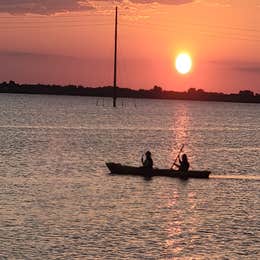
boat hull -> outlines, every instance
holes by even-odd
[[[209,171],[196,171],[192,170],[185,173],[178,171],[170,169],[159,169],[155,168],[153,169],[147,169],[143,167],[138,167],[128,166],[116,163],[106,163],[107,166],[110,171],[111,174],[127,175],[148,176],[150,177],[155,176],[163,176],[177,178],[209,178],[209,176],[211,172]]]

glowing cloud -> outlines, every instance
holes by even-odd
[[[42,0],[38,1],[32,0],[0,0],[0,13],[8,13],[17,15],[18,14],[35,14],[46,15],[64,12],[87,11],[91,10],[95,10],[94,4],[95,2],[116,4],[124,3],[127,4],[127,2],[123,0],[119,0],[115,1],[111,0],[106,1],[102,0],[96,0],[92,1],[86,0]],[[154,3],[172,5],[179,5],[193,2],[193,0],[129,0],[128,4],[129,3],[138,4],[152,4]]]
[[[178,5],[190,3],[194,1],[195,0],[130,0],[131,2],[136,3],[146,4],[155,3],[171,5]]]
[[[0,12],[2,13],[19,14],[26,14],[26,13],[46,15],[51,14],[62,12],[81,11],[92,10],[93,8],[87,1],[71,0],[43,0],[39,1],[31,0],[0,0]]]

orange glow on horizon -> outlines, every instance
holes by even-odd
[[[260,66],[260,57],[255,54],[260,52],[259,38],[260,34],[258,28],[260,24],[259,8],[256,8],[256,0],[249,1],[245,4],[244,0],[232,0],[230,6],[205,3],[211,1],[189,1],[185,4],[160,4],[167,1],[160,1],[156,4],[135,4],[154,1],[120,1],[119,8],[118,43],[118,86],[136,89],[151,89],[156,84],[166,90],[185,91],[191,87],[200,88],[210,92],[237,93],[241,90],[248,89],[260,94],[260,80],[259,76]],[[16,15],[2,14],[1,36],[5,40],[0,43],[0,57],[2,61],[0,65],[0,82],[13,80],[19,83],[70,84],[89,86],[103,86],[112,84],[113,72],[114,32],[114,6],[112,1],[89,1],[90,5],[95,2],[94,8],[85,11],[73,12],[73,6],[63,13],[55,13],[57,6],[50,1],[48,5],[50,9],[45,15],[22,13],[18,6],[14,5],[12,10]],[[189,52],[191,60],[181,58],[176,69],[176,56],[185,50]]]

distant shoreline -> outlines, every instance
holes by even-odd
[[[260,94],[253,92],[249,90],[243,90],[236,94],[227,94],[221,93],[207,92],[201,89],[190,88],[189,90],[184,92],[169,91],[163,90],[161,87],[155,86],[152,89],[148,90],[143,89],[135,90],[127,88],[117,88],[117,94],[118,98],[141,98],[156,99],[179,100],[213,101],[222,102],[251,103],[260,103]],[[32,84],[18,84],[11,80],[8,84],[7,82],[0,83],[0,93],[29,94],[36,94],[59,95],[82,96],[105,97],[113,97],[113,86],[95,87],[87,87],[71,85],[64,86],[56,85]]]

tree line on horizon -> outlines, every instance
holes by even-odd
[[[202,89],[191,88],[184,92],[172,91],[163,90],[160,86],[154,86],[153,88],[148,90],[144,89],[135,90],[128,88],[117,88],[117,96],[124,98],[140,98],[163,99],[188,100],[209,101],[239,102],[248,103],[260,103],[260,94],[253,92],[249,90],[242,90],[236,94],[229,94],[214,92],[207,92]],[[0,83],[0,93],[9,93],[32,94],[64,95],[85,96],[108,97],[112,97],[114,90],[112,86],[94,87],[88,87],[73,85],[60,86],[60,85],[32,84],[19,84],[14,81]]]

